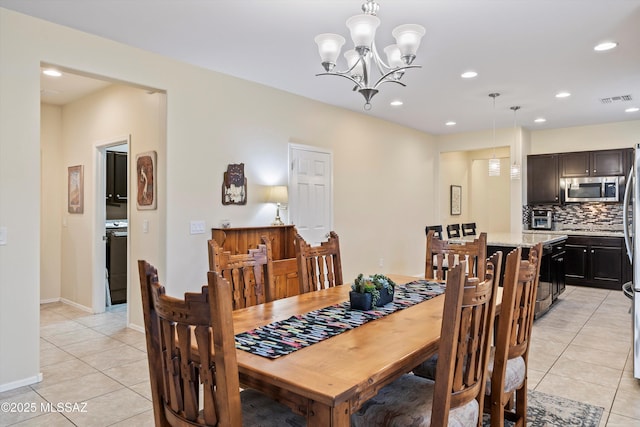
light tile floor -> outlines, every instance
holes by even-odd
[[[23,426],[153,426],[153,420],[144,335],[126,327],[125,306],[116,306],[104,314],[91,315],[60,302],[41,305],[41,366],[43,382],[0,394],[0,403],[35,404],[36,412],[0,413],[0,426],[14,425]],[[640,381],[633,379],[631,368],[631,322],[629,313],[630,301],[620,292],[569,286],[552,310],[535,322],[530,353],[529,387],[547,393],[605,407],[601,427],[640,426]],[[46,411],[46,402],[87,404],[72,409],[77,411]]]

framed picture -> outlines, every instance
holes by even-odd
[[[450,185],[450,215],[461,215],[461,194],[462,188],[458,185]]]
[[[68,212],[82,214],[84,206],[84,196],[83,173],[83,166],[81,165],[68,167]]]
[[[227,170],[223,175],[222,194],[222,205],[246,205],[247,201],[247,179],[244,174],[244,163],[238,164],[229,164]]]
[[[143,152],[136,156],[136,180],[137,184],[136,199],[137,210],[154,210],[157,206],[157,184],[156,167],[157,155],[156,151]]]

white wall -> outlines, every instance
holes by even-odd
[[[601,150],[605,149],[630,148],[636,143],[640,143],[640,120],[633,120],[606,124],[574,127],[558,129],[543,130],[531,132],[531,154],[540,154],[579,151]]]
[[[40,301],[58,300],[61,296],[61,275],[62,217],[63,209],[66,209],[66,175],[63,169],[62,128],[62,109],[58,106],[41,104],[41,204],[42,214],[40,218],[41,241],[40,286]]]
[[[247,206],[222,206],[220,199],[222,176],[228,164],[243,162],[250,185],[286,183],[288,142],[326,147],[334,152],[334,224],[342,239],[344,275],[348,280],[360,272],[388,271],[419,274],[424,268],[424,225],[435,220],[438,210],[435,191],[437,154],[434,138],[423,133],[272,89],[198,68],[2,9],[0,11],[0,204],[0,225],[9,227],[9,245],[0,246],[0,390],[36,381],[39,373],[39,322],[40,272],[31,266],[40,265],[40,121],[39,70],[41,62],[165,91],[167,116],[159,118],[159,135],[166,128],[166,153],[159,153],[158,166],[160,194],[158,212],[142,212],[129,226],[135,229],[145,217],[151,221],[151,229],[158,227],[158,236],[132,243],[131,264],[141,256],[157,264],[169,294],[181,295],[184,291],[197,289],[205,280],[207,266],[206,235],[189,235],[189,220],[205,220],[208,228],[218,226],[220,220],[230,218],[235,226],[269,224],[274,212],[251,198]],[[71,164],[85,163],[85,184],[95,176],[95,159],[89,163],[82,153],[65,152],[65,161]],[[64,134],[76,142],[102,137],[72,130]],[[96,236],[98,225],[68,224],[68,228],[76,225]],[[88,296],[78,289],[76,297],[84,301]],[[378,268],[379,258],[385,258],[385,267]],[[86,220],[66,217],[70,221],[82,223]],[[140,319],[131,307],[133,321]],[[109,128],[108,134],[120,132]]]

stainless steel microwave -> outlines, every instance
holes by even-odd
[[[619,176],[610,176],[608,177],[593,177],[571,178],[564,178],[564,188],[563,192],[565,202],[619,202]]]

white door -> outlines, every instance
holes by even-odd
[[[332,196],[332,152],[315,147],[290,144],[289,152],[290,164],[289,188],[290,194],[289,204],[292,223],[303,238],[313,246],[319,245],[321,241],[326,241],[328,233],[332,230],[333,225]]]

